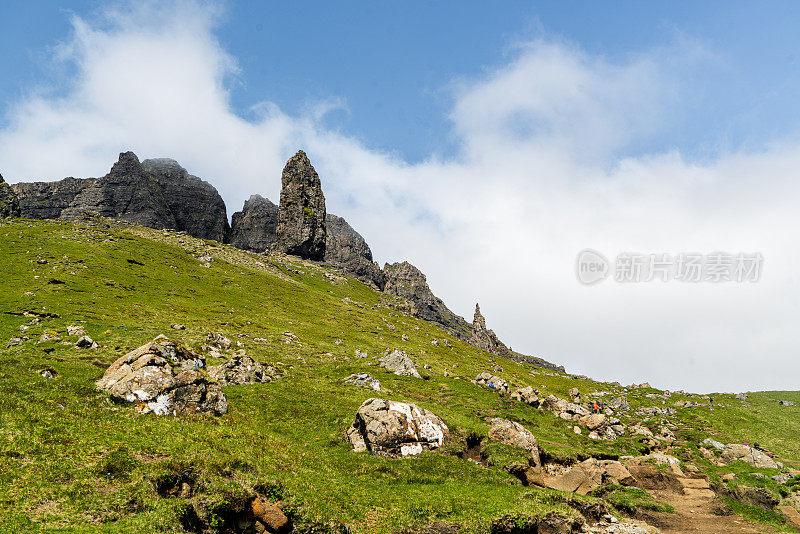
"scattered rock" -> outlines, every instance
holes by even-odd
[[[277,251],[307,259],[320,261],[324,259],[326,248],[326,211],[325,200],[319,176],[302,150],[289,160],[283,170],[275,245]]]
[[[42,334],[37,342],[37,344],[60,341],[61,337],[57,333],[51,332],[46,332]]]
[[[174,330],[185,330],[186,328],[186,326],[182,324],[176,323],[174,323],[169,326]]]
[[[11,337],[5,346],[6,349],[21,345],[24,341],[26,341],[28,338],[24,336],[20,337]]]
[[[203,356],[194,354],[182,345],[163,336],[159,336],[151,342],[123,356],[111,365],[97,384],[99,388],[109,393],[113,399],[134,403],[139,413],[154,413],[158,415],[179,415],[203,412],[219,415],[227,412],[227,400],[219,385],[210,383],[200,371],[206,366]]]
[[[403,456],[420,454],[423,450],[431,450],[439,448],[449,437],[449,431],[446,425],[437,415],[414,404],[391,401],[383,399],[371,398],[364,402],[358,410],[354,422],[347,432],[347,438],[353,446],[355,452],[368,451],[372,453],[381,453],[393,456]]]
[[[538,396],[539,391],[530,386],[518,389],[511,394],[512,399],[534,406],[538,406],[540,400]]]
[[[54,379],[57,375],[58,373],[54,370],[50,368],[45,368],[38,371],[39,375],[46,379]]]
[[[483,372],[476,377],[475,382],[480,385],[488,387],[499,391],[502,393],[507,393],[509,389],[508,384],[504,379],[487,372]]]
[[[268,383],[280,377],[279,373],[273,366],[265,365],[254,360],[241,351],[224,364],[217,366],[212,366],[208,368],[209,377],[216,381],[223,386],[263,383]]]
[[[370,388],[376,391],[380,391],[380,384],[379,380],[366,373],[356,373],[351,375],[344,379],[344,383],[362,387]]]
[[[395,350],[394,351],[381,357],[378,361],[381,366],[399,376],[409,376],[417,378],[421,378],[414,363],[403,350]]]
[[[77,325],[71,325],[67,327],[67,332],[69,336],[83,336],[87,335],[83,326]]]
[[[75,343],[75,347],[81,349],[94,349],[98,348],[98,345],[93,339],[86,335],[84,335]]]
[[[217,332],[213,332],[207,334],[205,342],[211,347],[221,350],[228,350],[231,346],[231,340],[226,337],[222,334]]]

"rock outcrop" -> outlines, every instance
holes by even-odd
[[[384,285],[384,279],[383,272],[373,260],[371,249],[362,236],[351,227],[345,219],[332,214],[327,214],[326,219],[327,234],[326,241],[326,247],[324,261],[336,266],[346,273],[378,289],[382,289]]]
[[[134,403],[138,412],[162,415],[180,415],[198,413],[212,413],[218,415],[227,413],[227,399],[218,384],[210,383],[201,371],[205,368],[204,356],[194,354],[184,346],[163,336],[159,336],[151,342],[123,356],[111,365],[96,385],[117,400]]]
[[[541,467],[540,455],[537,441],[533,434],[519,423],[500,418],[494,418],[490,420],[490,429],[488,435],[490,439],[509,445],[521,448],[527,451],[531,454],[531,458],[532,464],[536,467]]]
[[[242,211],[237,212],[232,215],[231,223],[230,244],[241,249],[259,253],[269,250],[275,242],[278,222],[278,206],[269,200],[259,195],[252,195],[244,204]]]
[[[269,383],[281,376],[273,366],[263,364],[254,360],[245,354],[241,353],[237,354],[224,364],[217,366],[208,367],[208,376],[223,386],[264,383]]]
[[[508,353],[508,348],[500,341],[492,330],[487,329],[485,319],[481,313],[479,304],[476,304],[472,328],[472,334],[468,342],[478,348],[494,353],[504,355]]]
[[[275,247],[277,251],[306,259],[322,261],[325,255],[326,241],[326,209],[320,179],[305,153],[301,150],[288,161],[282,172],[282,186],[279,205]]]
[[[11,217],[20,217],[20,208],[17,196],[11,187],[6,183],[0,174],[0,218]]]
[[[76,179],[71,177],[55,182],[18,183],[12,187],[19,199],[21,216],[34,219],[52,219],[75,220],[87,213],[123,220],[152,228],[182,230],[195,237],[224,241],[229,230],[224,202],[213,187],[188,173],[173,160],[146,160],[142,164],[132,152],[121,153],[118,160],[107,175],[101,178]]]
[[[428,286],[425,275],[414,266],[407,262],[388,264],[384,266],[385,285],[383,290],[388,293],[405,299],[409,302],[411,314],[425,320],[437,323],[457,337],[467,340],[471,334],[471,329],[465,320],[448,309],[442,300],[435,296]]]
[[[142,162],[142,167],[155,181],[159,186],[163,197],[175,220],[175,228],[186,232],[195,237],[225,242],[230,231],[225,204],[218,192],[212,185],[189,173],[173,159],[147,159]]]
[[[424,450],[438,449],[449,437],[449,429],[437,415],[414,404],[371,398],[364,402],[357,411],[355,420],[347,432],[347,438],[353,446],[356,453],[366,451],[394,456],[418,455]]]

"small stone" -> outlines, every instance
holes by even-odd
[[[291,527],[288,519],[281,509],[275,504],[269,502],[262,495],[253,500],[252,507],[253,517],[264,525],[269,532],[280,533],[286,532]]]
[[[84,335],[76,342],[75,347],[81,349],[93,349],[98,347],[97,343],[88,336]]]
[[[170,325],[172,329],[177,330],[185,330],[186,328],[186,326],[182,324],[174,323]]]

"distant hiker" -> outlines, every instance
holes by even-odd
[[[710,395],[708,398],[709,400],[710,406],[713,410],[714,405],[713,403],[713,399]]]
[[[593,413],[599,413],[600,411],[597,401],[594,401],[593,404]]]

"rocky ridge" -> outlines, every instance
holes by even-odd
[[[19,201],[11,186],[6,183],[0,174],[0,218],[11,217],[20,217],[20,212]]]

